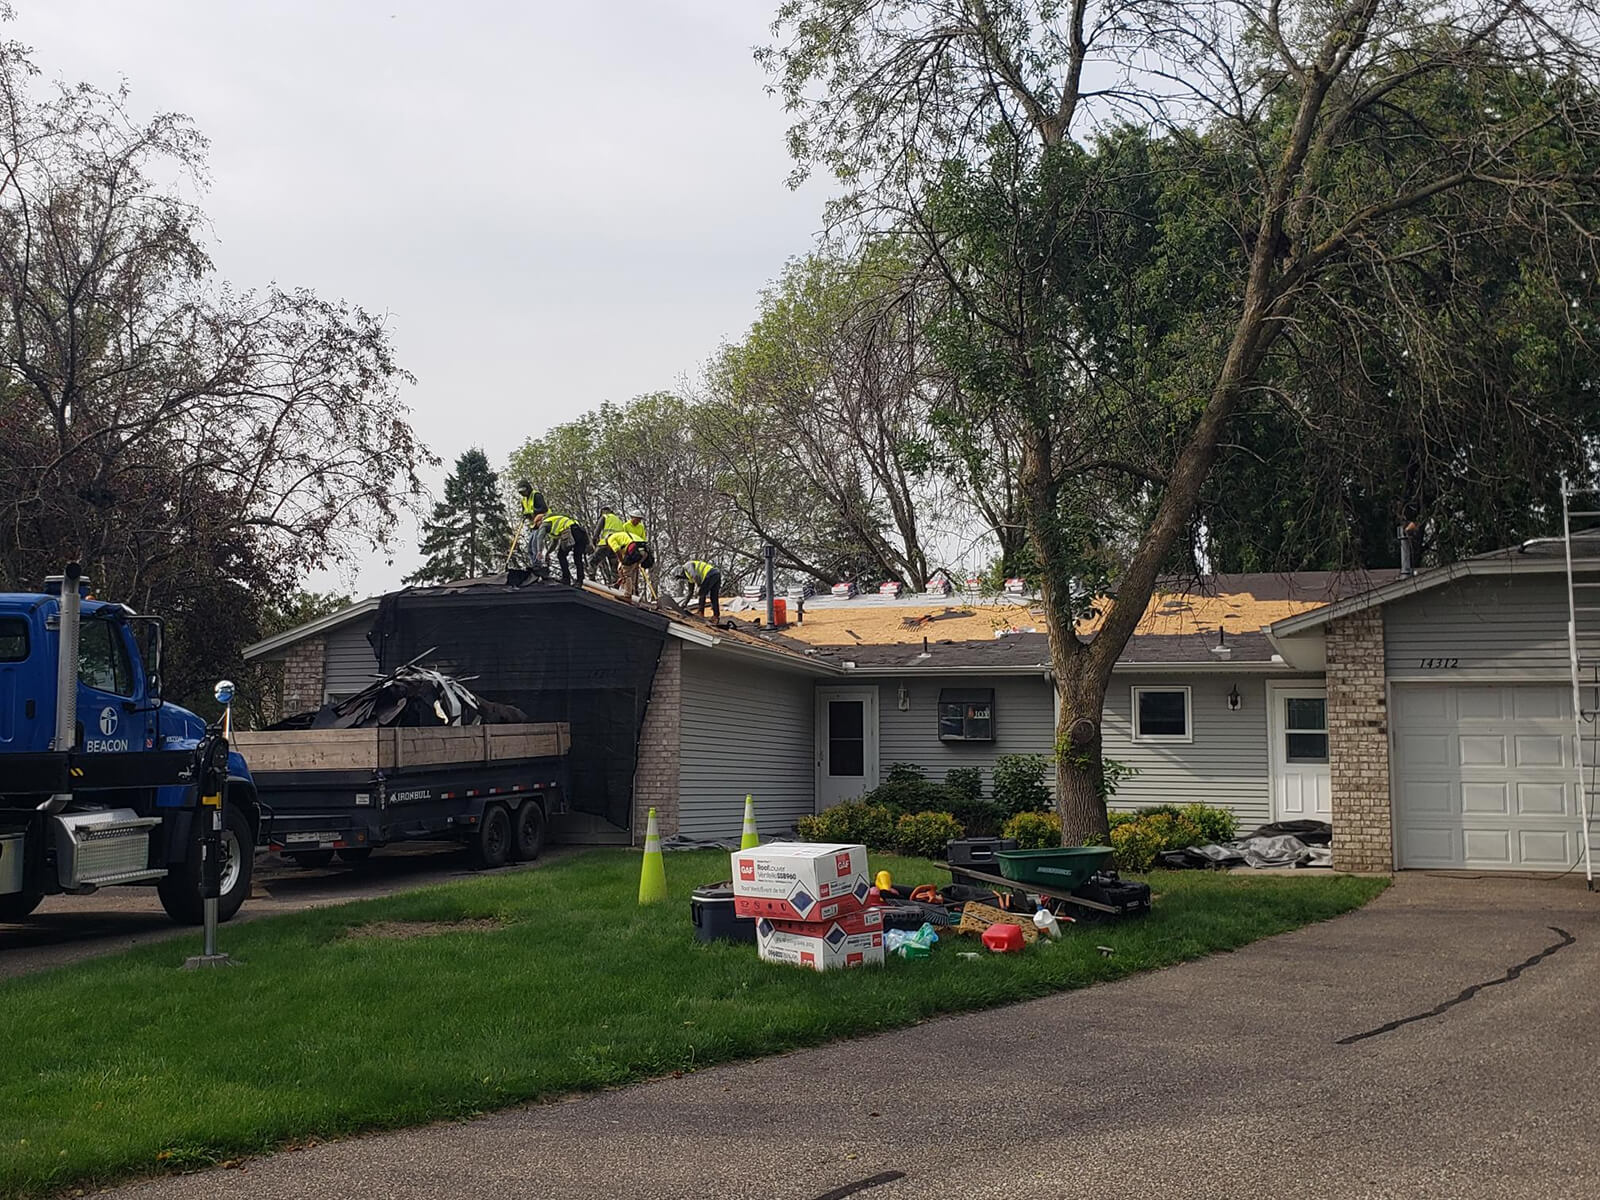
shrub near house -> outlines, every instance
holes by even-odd
[[[975,768],[953,768],[942,784],[929,781],[918,767],[902,763],[892,764],[883,783],[860,798],[799,819],[796,828],[809,841],[861,843],[871,850],[942,860],[947,841],[965,836],[1002,836],[1016,839],[1021,850],[1060,846],[1061,822],[1053,810],[1046,780],[1048,760],[1039,755],[1005,755],[995,761],[992,799],[983,800],[981,773]],[[1110,813],[1111,841],[1119,870],[1148,872],[1160,852],[1229,840],[1235,831],[1235,817],[1226,810],[1198,804],[1184,806],[1160,805],[1128,813]],[[1108,786],[1111,790],[1124,772],[1108,770]]]
[[[1227,841],[1233,837],[1237,821],[1230,811],[1197,803],[1181,807],[1170,805],[1153,806],[1128,813],[1110,813],[1110,843],[1115,850],[1115,861],[1118,869],[1137,873],[1150,870],[1160,852]],[[1020,849],[1053,847],[1060,844],[1060,821],[1056,813],[1022,813],[1006,822],[1002,836],[1017,838]]]

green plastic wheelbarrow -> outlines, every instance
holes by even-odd
[[[1001,875],[1008,880],[1069,891],[1082,885],[1108,862],[1113,853],[1112,847],[1082,846],[1021,851],[997,851],[995,855]]]

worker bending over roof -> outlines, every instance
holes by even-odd
[[[704,618],[708,598],[712,611],[713,621],[720,621],[720,601],[721,579],[720,571],[714,564],[701,560],[692,560],[681,569],[680,576],[685,604],[691,592],[698,588],[697,615]]]

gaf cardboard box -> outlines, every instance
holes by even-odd
[[[866,847],[859,845],[773,842],[731,854],[735,912],[742,917],[764,917],[788,921],[828,921],[864,908],[869,887]]]
[[[884,954],[881,915],[877,910],[866,910],[830,923],[758,921],[756,926],[758,950],[761,960],[804,967],[818,971],[872,965],[883,966]]]

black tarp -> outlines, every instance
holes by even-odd
[[[567,721],[571,729],[570,767],[573,811],[598,816],[619,830],[629,830],[638,737],[668,625],[666,617],[572,588],[539,584],[512,591],[502,584],[472,583],[405,590],[383,597],[370,638],[383,672],[427,653],[426,664],[458,677],[477,676],[468,685],[480,696],[521,708],[534,721]]]

